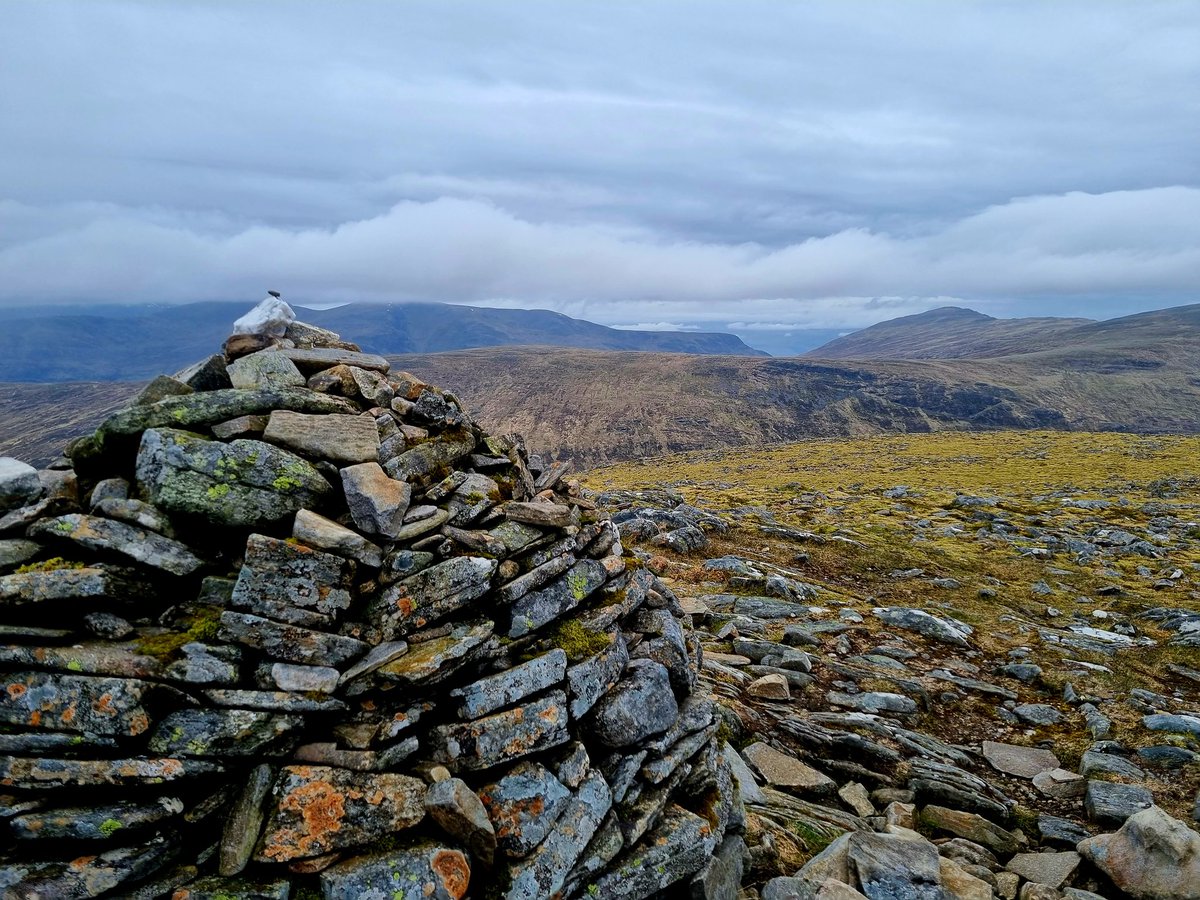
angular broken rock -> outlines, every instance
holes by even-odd
[[[498,674],[480,679],[468,685],[451,691],[450,696],[459,699],[458,715],[468,719],[475,719],[516,702],[562,682],[566,674],[567,656],[562,649],[556,648],[549,652]]]
[[[485,807],[478,796],[461,779],[449,778],[435,783],[429,787],[425,801],[426,810],[432,819],[448,834],[464,843],[474,856],[488,868],[492,866],[497,844],[495,832]]]
[[[460,850],[444,847],[425,840],[403,848],[348,859],[320,872],[323,899],[332,900],[461,900],[466,894],[471,877],[471,868],[467,858]]]
[[[395,539],[400,530],[411,499],[411,487],[405,482],[390,478],[377,462],[367,462],[341,469],[341,478],[346,501],[355,526],[366,534]]]
[[[544,766],[536,762],[525,761],[519,763],[498,780],[482,788],[479,795],[493,824],[499,850],[511,859],[524,856],[542,842],[566,807],[572,793]]]
[[[192,574],[204,565],[204,561],[195,555],[186,545],[136,526],[95,516],[73,513],[40,522],[30,528],[28,535],[62,541],[69,541],[94,552],[119,554],[136,563],[173,575],[182,576]]]
[[[354,572],[353,564],[342,557],[260,534],[251,534],[246,543],[245,561],[233,591],[231,606],[265,615],[278,608],[295,606],[329,616],[335,616],[349,607],[351,599],[347,589]]]
[[[1200,896],[1200,835],[1169,815],[1156,805],[1129,816],[1117,832],[1089,838],[1078,844],[1078,852],[1109,877],[1117,887],[1134,897],[1149,900],[1197,900]]]
[[[25,463],[10,457],[0,457],[0,514],[34,502],[42,494],[42,485],[36,469]]]
[[[679,708],[671,686],[668,672],[661,664],[648,660],[635,660],[628,665],[624,678],[596,704],[590,715],[595,737],[605,746],[616,748],[635,746],[648,738],[666,731],[679,715]]]
[[[281,410],[271,412],[263,437],[264,441],[282,445],[292,450],[306,455],[339,463],[362,463],[377,460],[379,445],[378,429],[371,417],[358,415],[310,415]]]
[[[302,544],[355,560],[368,567],[377,569],[382,566],[383,556],[381,548],[350,529],[306,509],[302,509],[297,512],[294,522],[292,536]]]
[[[300,387],[305,386],[305,378],[288,358],[275,350],[264,350],[241,357],[227,365],[227,373],[234,388],[247,389]]]
[[[563,744],[570,740],[566,694],[555,690],[545,697],[529,704],[469,722],[439,726],[430,736],[434,758],[454,769],[467,770],[483,769]]]

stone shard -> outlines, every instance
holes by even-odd
[[[146,430],[137,456],[137,481],[148,500],[169,513],[199,517],[217,525],[251,528],[273,523],[294,514],[299,508],[317,506],[332,491],[327,481],[309,463],[288,451],[257,440],[236,440],[228,444],[204,439],[185,431],[163,428]]]
[[[261,831],[266,812],[266,801],[275,778],[275,771],[269,764],[259,764],[252,769],[226,821],[219,851],[219,871],[222,876],[238,875],[250,861]]]
[[[333,617],[347,609],[351,601],[348,589],[355,567],[342,557],[260,534],[251,534],[246,543],[245,560],[232,594],[231,606],[269,616],[271,611],[282,607],[295,606]]]
[[[473,857],[490,869],[493,864],[497,844],[495,832],[485,807],[479,797],[461,779],[451,778],[432,784],[427,793],[425,803],[427,812],[443,831],[466,845]]]
[[[562,576],[545,588],[527,593],[515,601],[511,608],[509,626],[507,631],[509,638],[517,638],[537,630],[575,608],[607,581],[608,574],[600,561],[585,559],[579,561]]]
[[[341,478],[346,501],[355,526],[361,531],[369,535],[377,535],[394,540],[403,526],[403,521],[411,500],[411,487],[405,482],[390,478],[377,462],[366,462],[341,469]]]
[[[340,635],[325,633],[277,622],[250,614],[227,611],[221,614],[220,635],[222,639],[254,648],[276,659],[308,665],[337,667],[356,659],[369,651],[369,645],[361,641]]]
[[[566,673],[567,656],[564,651],[558,648],[501,673],[480,679],[466,686],[451,691],[450,695],[459,700],[458,715],[468,719],[475,719],[516,702],[562,682]]]
[[[491,578],[498,566],[497,560],[480,557],[464,556],[451,558],[423,570],[390,586],[367,611],[368,620],[377,625],[388,640],[404,635],[461,610],[491,590]]]
[[[412,827],[424,819],[425,785],[416,778],[392,773],[363,773],[321,766],[287,766],[281,770],[272,793],[270,817],[254,858],[262,862],[278,862],[311,857],[358,846],[366,847],[390,834]]]

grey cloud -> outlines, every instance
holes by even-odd
[[[954,3],[592,2],[453,3],[44,2],[8,3],[0,47],[0,108],[7,135],[0,152],[0,303],[256,297],[267,280],[319,301],[407,298],[550,307],[608,322],[791,322],[852,327],[949,298],[990,310],[1079,312],[1194,299],[1199,144],[1200,10],[1191,3],[1055,2]]]

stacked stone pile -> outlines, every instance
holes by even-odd
[[[622,549],[619,535],[558,466],[531,462],[519,438],[484,435],[455,398],[318,328],[299,323],[274,296],[241,321],[222,352],[172,378],[161,377],[44,472],[0,459],[0,605],[5,686],[0,698],[1,893],[6,897],[345,898],[576,897],[735,896],[742,866],[740,797],[718,739],[714,704],[696,687],[701,648],[673,591]]]

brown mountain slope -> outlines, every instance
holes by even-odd
[[[1184,367],[1164,363],[1151,370],[1136,367],[1094,371],[1001,361],[901,361],[845,364],[804,359],[757,359],[524,348],[507,348],[395,357],[394,364],[474,399],[478,416],[491,429],[525,433],[531,447],[592,462],[711,447],[726,447],[792,440],[803,437],[986,428],[1055,428],[1160,432],[1200,432],[1200,382]]]

